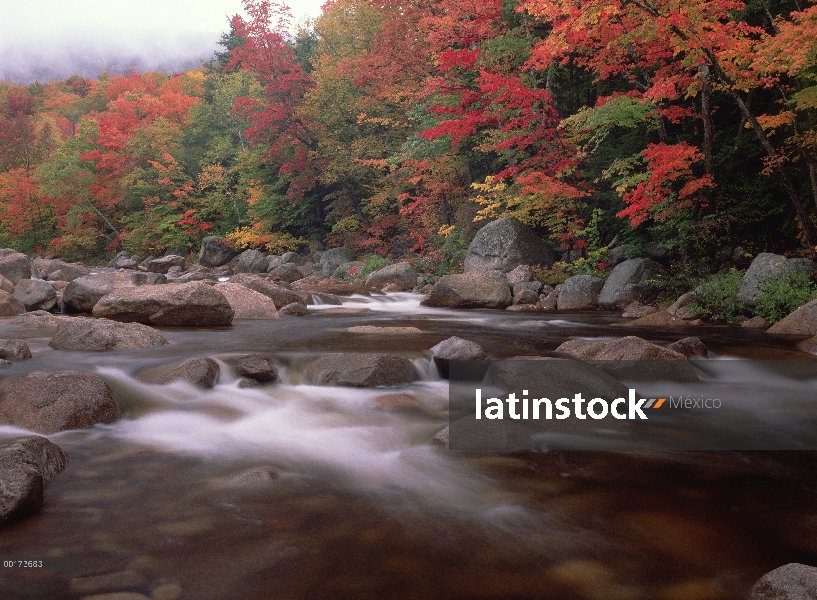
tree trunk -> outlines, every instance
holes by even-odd
[[[702,89],[701,102],[702,102],[703,138],[703,148],[705,156],[705,171],[707,175],[713,175],[713,159],[712,154],[714,135],[713,125],[711,115],[711,83],[708,65],[703,65],[698,68],[701,75]]]

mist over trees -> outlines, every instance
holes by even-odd
[[[272,2],[245,0],[247,19],[235,17],[210,63],[169,76],[156,71],[64,79],[29,85],[0,84],[0,245],[88,260],[124,248],[144,255],[183,245],[195,247],[204,235],[227,235],[239,246],[280,252],[316,241],[397,257],[413,252],[441,272],[455,267],[475,230],[489,220],[512,213],[561,248],[591,256],[615,239],[639,247],[656,247],[676,258],[680,268],[701,269],[727,244],[752,251],[809,252],[817,245],[814,222],[817,196],[817,8],[811,2],[704,0],[686,2],[593,0],[443,0],[334,0],[314,23],[293,33],[286,10]]]

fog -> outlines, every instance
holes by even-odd
[[[241,0],[106,0],[0,0],[0,79],[17,83],[43,82],[54,79],[64,79],[74,73],[93,78],[105,70],[112,74],[136,70],[161,70],[169,73],[181,71],[210,59],[216,50],[222,50],[218,43],[222,34],[228,30],[230,16],[243,12]],[[318,15],[323,0],[308,0],[290,3],[295,22]]]

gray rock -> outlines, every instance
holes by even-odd
[[[138,256],[132,256],[129,252],[124,251],[120,252],[109,262],[108,267],[119,269],[134,270],[138,269],[140,260]],[[147,260],[152,260],[152,256]]]
[[[519,292],[514,294],[512,304],[513,306],[524,305],[531,305],[536,304],[539,300],[539,294],[531,289],[526,289],[522,288]]]
[[[608,309],[624,307],[634,301],[648,302],[654,299],[657,294],[657,289],[647,282],[664,271],[663,267],[651,259],[645,258],[637,258],[624,261],[615,267],[604,284],[598,298],[598,303],[600,307]]]
[[[44,485],[65,468],[68,462],[67,458],[59,447],[42,436],[28,436],[10,440],[0,445],[0,526],[39,511],[43,504]]]
[[[352,260],[348,257],[344,248],[333,248],[324,252],[321,256],[320,261],[321,265],[329,264],[333,264],[337,266],[351,261]]]
[[[105,296],[94,306],[93,313],[96,318],[107,318],[118,321],[173,326],[217,326],[228,325],[232,322],[235,312],[226,297],[220,292],[209,285],[197,282],[171,284],[122,288]]]
[[[278,379],[278,373],[272,362],[271,358],[267,355],[259,353],[251,354],[223,354],[212,357],[225,363],[239,376],[249,378],[262,383],[267,383],[272,382]]]
[[[741,328],[758,329],[762,329],[764,330],[769,328],[770,324],[764,317],[759,315],[751,318],[742,323]]]
[[[364,266],[364,262],[360,261],[350,261],[342,264],[332,273],[332,277],[344,280],[358,276],[357,275]]]
[[[500,273],[489,273],[472,272],[463,274],[447,275],[441,278],[434,284],[431,291],[422,302],[423,306],[458,308],[505,308],[512,304],[513,298],[505,275]]]
[[[74,263],[67,263],[61,260],[39,259],[35,259],[34,263],[41,275],[48,280],[53,280],[72,281],[80,277],[90,274],[90,270],[82,264]],[[62,274],[58,277],[53,277],[58,273]]]
[[[300,302],[294,302],[283,307],[279,312],[281,315],[290,316],[295,316],[300,317],[309,315],[309,311],[306,305]]]
[[[9,322],[10,325],[34,328],[56,328],[63,319],[49,312],[39,310],[23,314]]]
[[[279,475],[278,469],[270,466],[256,467],[247,470],[238,475],[231,480],[231,484],[240,487],[254,487],[266,485],[275,480]]]
[[[14,284],[4,276],[0,274],[0,290],[9,294],[13,294],[14,290]]]
[[[37,279],[21,279],[15,286],[14,296],[28,311],[43,310],[48,311],[55,307],[57,300],[57,296],[53,286],[49,283],[43,280]]]
[[[154,273],[167,274],[173,266],[184,270],[187,264],[186,259],[182,256],[174,255],[165,255],[165,256],[151,260],[145,265],[150,273]]]
[[[0,249],[0,274],[9,280],[12,284],[16,285],[21,279],[32,279],[37,275],[36,270],[31,260],[25,255],[9,248]]]
[[[605,283],[603,279],[589,275],[577,275],[567,279],[560,287],[557,303],[558,310],[584,310],[595,308],[597,304],[598,297]]]
[[[736,297],[737,301],[742,302],[749,306],[754,306],[756,298],[762,291],[766,283],[773,280],[779,280],[795,273],[803,273],[809,275],[814,271],[815,265],[810,259],[800,258],[787,258],[783,256],[770,253],[761,253],[753,261],[743,277]]]
[[[751,600],[817,600],[817,568],[799,563],[789,563],[767,573],[757,581],[752,590]]]
[[[287,283],[291,283],[303,278],[304,274],[299,269],[296,265],[289,263],[285,263],[269,271],[270,275]]]
[[[626,258],[631,245],[625,244],[611,249],[610,254],[610,261],[612,266],[614,267],[628,259]]]
[[[488,224],[479,230],[469,247],[464,263],[466,273],[496,270],[508,273],[520,265],[542,265],[551,266],[555,261],[553,250],[528,227],[511,215]]]
[[[557,309],[558,303],[558,298],[559,292],[553,290],[546,294],[540,294],[538,304],[541,309],[547,311],[552,311]]]
[[[684,338],[673,343],[668,346],[668,349],[683,355],[688,358],[708,358],[708,349],[699,338],[692,336]]]
[[[227,299],[234,312],[234,319],[279,319],[277,310],[273,300],[267,296],[237,283],[229,282],[215,284],[214,289],[223,294]]]
[[[372,353],[334,353],[322,356],[308,364],[306,370],[306,377],[312,384],[333,386],[356,387],[394,386],[415,381],[421,377],[410,360],[403,356]]]
[[[529,265],[519,265],[507,274],[508,283],[513,287],[520,283],[527,282],[534,282],[534,273],[532,267]]]
[[[0,317],[5,316],[12,316],[20,314],[25,311],[24,305],[15,298],[12,294],[2,291],[0,291]]]
[[[276,308],[280,310],[285,306],[294,302],[301,302],[302,298],[295,292],[256,275],[246,274],[240,274],[232,277],[228,282],[238,284],[269,297],[274,303]]]
[[[210,358],[192,358],[184,360],[150,368],[140,372],[136,375],[137,379],[143,382],[153,384],[167,384],[178,381],[184,381],[207,389],[213,388],[218,380],[220,370],[217,362]]]
[[[69,283],[63,295],[63,302],[68,310],[78,312],[89,313],[100,299],[116,290],[147,285],[158,285],[168,282],[163,274],[121,271],[119,272],[93,274],[81,277]]]
[[[513,285],[513,295],[515,296],[523,290],[528,290],[532,291],[538,295],[542,293],[543,288],[543,284],[538,281],[530,281],[524,282],[517,283]]]
[[[240,252],[234,245],[231,240],[214,236],[209,236],[202,239],[201,249],[199,255],[199,261],[203,266],[211,268],[218,267],[225,265],[235,258]]]
[[[449,374],[450,361],[483,361],[487,360],[487,356],[481,346],[475,342],[463,339],[456,336],[452,336],[432,347],[430,351],[437,370],[443,378],[448,378]]]
[[[23,340],[15,339],[9,340],[0,340],[0,359],[9,360],[9,361],[30,359],[32,356],[28,345]]]
[[[119,418],[119,409],[108,386],[99,376],[84,372],[63,370],[65,371],[37,371],[24,376],[11,378],[0,381],[0,423],[19,427],[44,434],[51,434],[64,430],[90,427],[98,423],[110,423]]]
[[[253,249],[248,249],[241,253],[236,260],[235,273],[261,273],[266,272],[269,264],[269,258],[262,253]]]
[[[70,318],[60,322],[57,332],[51,340],[49,345],[56,350],[91,351],[100,351],[126,349],[143,349],[168,344],[166,338],[158,331],[148,326],[137,323],[122,323],[105,319]]]
[[[506,420],[477,420],[473,414],[456,420],[435,436],[434,442],[450,450],[458,451],[495,452],[505,452],[531,450],[534,446],[528,433],[520,426]]]
[[[366,287],[369,289],[376,289],[381,290],[388,285],[395,286],[393,291],[409,291],[416,285],[417,275],[415,268],[408,262],[402,262],[387,266],[372,273],[368,277],[366,281]]]
[[[180,246],[176,247],[171,247],[166,249],[164,253],[165,256],[169,256],[172,255],[186,257],[190,256],[192,251],[190,247],[186,246]]]
[[[299,254],[295,252],[290,251],[285,253],[281,256],[281,264],[292,264],[298,266],[303,265],[307,262],[305,258]]]
[[[691,291],[684,294],[679,297],[667,310],[668,314],[675,315],[681,310],[695,302],[697,295],[695,291]]]

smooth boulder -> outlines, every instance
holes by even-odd
[[[402,262],[387,266],[372,273],[367,277],[365,286],[369,289],[374,289],[381,290],[387,286],[393,286],[392,291],[408,291],[415,287],[417,280],[417,273],[414,267],[408,262]]]
[[[808,335],[813,336],[817,335],[817,299],[800,307],[770,327],[766,333],[779,334],[787,334]]]
[[[811,275],[815,267],[815,263],[809,259],[803,258],[787,258],[780,255],[769,253],[760,253],[753,261],[743,277],[735,299],[749,306],[754,306],[757,298],[762,292],[766,284],[771,281],[778,281],[796,273]]]
[[[166,283],[167,279],[164,275],[156,273],[146,273],[127,271],[123,271],[93,274],[81,277],[69,283],[63,294],[63,302],[67,309],[75,312],[90,313],[100,299],[116,290],[149,285],[157,285]]]
[[[817,568],[808,565],[797,563],[789,563],[765,574],[756,582],[751,593],[751,600],[817,600]]]
[[[186,382],[201,387],[209,389],[214,387],[219,377],[220,369],[218,363],[210,358],[193,358],[154,367],[141,371],[136,375],[136,379],[145,383],[162,385],[180,381]]]
[[[269,280],[252,274],[238,274],[229,279],[229,283],[238,284],[266,296],[272,300],[276,309],[281,309],[285,306],[294,302],[302,302],[301,296],[296,293]]]
[[[38,512],[43,506],[45,484],[67,467],[68,460],[65,454],[58,446],[41,436],[27,436],[10,440],[0,444],[0,526]]]
[[[503,309],[511,305],[513,300],[510,287],[504,274],[495,272],[491,273],[472,272],[462,274],[446,275],[439,279],[433,286],[431,291],[421,303],[425,306],[436,307],[463,308],[492,308]]]
[[[449,369],[451,361],[483,361],[487,360],[487,356],[482,347],[475,342],[461,338],[456,336],[452,336],[442,341],[430,349],[433,360],[441,377],[448,378],[449,374]]]
[[[569,278],[558,287],[559,293],[557,300],[557,310],[584,310],[591,309],[596,307],[599,295],[605,283],[603,279],[589,275],[577,275]]]
[[[651,301],[658,294],[656,289],[649,281],[665,271],[663,267],[651,259],[645,258],[635,258],[623,261],[614,268],[604,284],[598,298],[598,305],[604,309],[623,308],[634,301],[645,302]]]
[[[6,379],[0,382],[0,423],[19,427],[44,434],[52,434],[64,430],[86,428],[98,423],[110,423],[119,418],[119,408],[114,399],[111,389],[99,376],[85,372],[64,370],[60,371],[37,371],[24,376]]]
[[[15,286],[21,279],[31,279],[38,274],[31,260],[26,255],[9,248],[0,249],[0,274],[6,278]]]
[[[144,286],[133,288],[123,288],[105,296],[94,306],[93,313],[96,318],[106,318],[118,321],[171,326],[220,326],[229,325],[236,314],[226,297],[220,292],[209,285],[197,282],[186,283]]]
[[[14,296],[24,306],[27,311],[43,310],[48,311],[54,308],[57,302],[57,295],[53,286],[49,283],[43,280],[37,279],[22,279],[15,285]]]
[[[308,364],[305,371],[307,379],[310,383],[318,385],[353,387],[366,387],[393,386],[412,382],[421,378],[411,361],[404,356],[373,353],[332,353],[320,357]]]
[[[57,332],[52,338],[49,344],[54,350],[84,351],[100,351],[130,349],[144,349],[168,344],[167,339],[158,331],[145,325],[137,323],[123,323],[107,319],[71,318],[59,322]]]
[[[215,285],[213,288],[224,295],[235,312],[234,319],[275,319],[279,317],[274,301],[264,294],[257,292],[237,283],[223,282]]]
[[[532,229],[512,216],[507,216],[486,225],[479,230],[470,245],[464,263],[465,272],[482,272],[496,270],[506,273],[513,271],[518,265],[544,265],[549,267],[557,260],[549,245],[535,234]]]
[[[213,268],[225,265],[235,258],[240,252],[231,240],[214,236],[207,236],[202,241],[199,256],[199,263],[206,267]]]

